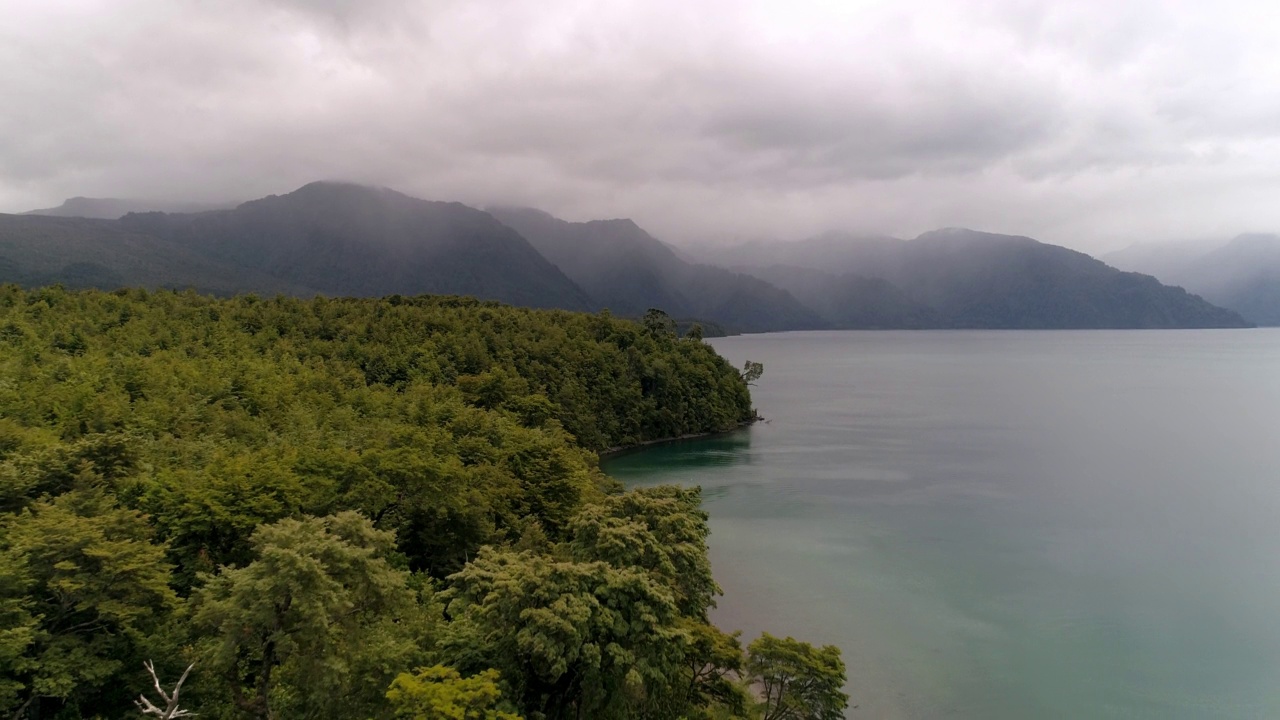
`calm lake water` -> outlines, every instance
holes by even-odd
[[[852,718],[1280,718],[1280,329],[1232,331],[884,332],[782,333],[710,340],[737,367],[748,359],[765,363],[765,374],[752,394],[767,422],[725,437],[657,447],[610,460],[605,470],[632,485],[674,482],[702,485],[711,521],[711,559],[724,592],[714,619],[753,638],[762,630],[842,647],[848,667]]]

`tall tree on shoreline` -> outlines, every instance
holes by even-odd
[[[766,633],[749,645],[746,667],[749,679],[761,692],[761,720],[843,720],[848,698],[841,689],[846,680],[845,669],[839,648],[829,645],[818,648],[790,637],[778,638]]]

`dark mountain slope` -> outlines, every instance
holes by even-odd
[[[310,184],[292,193],[248,202],[230,210],[184,215],[153,213],[128,215],[120,221],[124,228],[162,238],[208,257],[258,271],[326,294],[357,296],[436,294],[470,295],[525,306],[586,310],[591,304],[581,289],[533,248],[525,239],[486,213],[460,204],[420,200],[387,189],[328,182]]]
[[[287,195],[263,198],[231,209],[188,214],[134,213],[116,221],[33,216],[0,216],[0,280],[32,285],[60,282],[77,287],[159,286],[188,287],[224,294],[247,291],[337,295],[462,294],[527,306],[585,310],[602,307],[637,317],[650,307],[661,307],[674,317],[701,318],[741,332],[825,327],[912,328],[922,327],[1041,328],[1239,327],[1247,323],[1238,315],[1147,276],[1122,272],[1080,253],[1025,238],[959,230],[935,231],[910,241],[829,234],[802,243],[748,246],[720,253],[725,265],[751,265],[762,278],[688,261],[627,219],[572,224],[529,209],[495,209],[493,215],[455,203],[427,202],[384,189],[337,183],[313,183]],[[1191,263],[1197,281],[1183,283],[1213,299],[1239,307],[1261,322],[1280,322],[1280,238],[1248,235]]]
[[[809,275],[767,267],[750,269],[790,290],[839,327],[1038,328],[1133,328],[1240,327],[1249,324],[1235,313],[1213,305],[1178,288],[1165,286],[1149,276],[1122,272],[1084,254],[1022,237],[950,229],[926,233],[912,241],[830,235],[768,251],[754,247],[725,257],[775,257],[784,252],[792,265],[809,270]]]
[[[1216,307],[1178,287],[1163,286],[1151,276],[1118,271],[1085,254],[1026,238],[952,229],[927,233],[907,244],[901,260],[882,268],[881,276],[905,289],[911,297],[936,309],[951,326],[1002,328],[1131,328],[1240,327],[1248,325],[1234,312]]]
[[[563,271],[590,295],[596,303],[620,315],[642,315],[648,308],[659,307],[674,317],[693,314],[693,302],[685,295],[676,277],[685,264],[669,248],[650,236],[629,220],[604,220],[581,223],[566,222],[534,208],[487,208],[490,214],[525,237],[540,253]]]
[[[717,267],[686,262],[670,247],[650,235],[630,220],[611,220],[571,223],[530,208],[489,208],[489,212],[524,236],[544,255],[587,291],[598,306],[621,315],[638,316],[654,306],[673,316],[703,318],[739,331],[756,332],[822,327],[825,323],[788,293],[760,279]]]
[[[154,237],[124,229],[117,222],[73,217],[51,217],[0,214],[0,281],[32,286],[60,283],[72,288],[115,288],[129,285],[156,288],[191,288],[203,292],[221,295],[249,292],[268,294],[282,293],[302,295],[314,293],[271,276],[220,262]]]

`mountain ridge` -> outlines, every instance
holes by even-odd
[[[421,200],[389,189],[326,181],[311,183],[285,195],[271,195],[225,210],[183,215],[152,213],[126,215],[120,222],[124,227],[166,239],[214,259],[259,271],[328,294],[357,296],[435,294],[474,295],[524,306],[586,310],[590,302],[581,289],[541,256],[526,240],[484,212],[456,203]]]
[[[790,245],[749,245],[719,250],[720,265],[698,262],[624,218],[573,223],[531,208],[493,207],[486,212],[460,203],[423,200],[386,188],[325,181],[225,208],[194,213],[132,212],[117,220],[0,215],[0,280],[30,285],[63,282],[75,287],[186,286],[213,293],[276,292],[297,295],[464,294],[521,306],[610,311],[635,318],[656,307],[685,322],[700,319],[733,331],[757,332],[829,328],[1086,328],[1241,327],[1249,324],[1237,314],[1149,276],[1119,271],[1088,255],[1028,238],[947,227],[911,239],[829,233]]]
[[[1242,327],[1250,325],[1234,311],[1225,310],[1179,288],[1164,286],[1153,277],[1119,271],[1083,253],[1021,236],[979,232],[962,228],[943,228],[906,240],[882,236],[864,238],[830,233],[779,248],[748,247],[743,253],[730,248],[725,254],[740,260],[735,269],[758,273],[788,289],[810,305],[824,308],[824,317],[835,326],[848,328],[913,327],[1015,329]],[[841,292],[866,304],[880,303],[884,309],[879,315],[865,312],[851,316],[842,310]],[[758,268],[744,263],[762,259],[788,259]],[[779,265],[807,270],[803,273],[780,271]],[[881,279],[878,289],[871,279]]]
[[[208,203],[112,198],[100,198],[77,196],[66,199],[60,206],[27,211],[20,214],[62,217],[79,217],[97,219],[118,219],[129,213],[142,212],[191,213],[235,207],[235,203]]]
[[[789,293],[759,278],[714,266],[688,262],[669,246],[655,238],[630,219],[599,220],[577,223],[562,220],[542,211],[530,208],[499,206],[487,208],[499,220],[514,228],[596,300],[597,309],[607,308],[621,315],[640,316],[650,307],[661,308],[672,316],[704,318],[744,332],[764,332],[788,329],[814,329],[826,326],[819,316]]]

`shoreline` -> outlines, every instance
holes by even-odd
[[[597,452],[598,459],[603,460],[612,458],[658,445],[725,435],[735,432],[765,420],[758,415],[748,420],[739,422],[735,427],[729,429],[697,433],[691,433],[683,435],[649,440],[629,445],[613,447]]]

